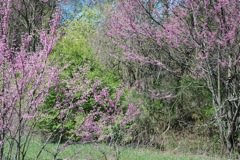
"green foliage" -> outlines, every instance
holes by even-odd
[[[58,59],[58,63],[62,66],[70,64],[67,70],[66,69],[62,76],[70,76],[72,71],[80,66],[88,65],[90,71],[88,77],[91,80],[101,80],[104,86],[118,87],[121,82],[118,77],[114,72],[114,71],[103,66],[97,61],[92,53],[93,50],[91,44],[90,46],[90,41],[94,35],[96,31],[96,27],[98,26],[99,22],[102,18],[98,9],[99,8],[92,8],[84,7],[82,13],[82,14],[79,18],[72,21],[68,21],[64,26],[60,28],[60,31],[63,36],[53,51],[52,58],[54,59]]]
[[[135,143],[139,143],[143,145],[151,146],[162,149],[162,148],[167,147],[163,143],[162,139],[160,139],[161,135],[167,131],[172,132],[170,131],[177,132],[183,134],[187,132],[194,133],[198,135],[202,135],[206,136],[206,132],[208,137],[212,137],[215,132],[215,127],[211,124],[213,113],[211,97],[209,90],[205,86],[204,81],[187,76],[182,76],[181,79],[172,79],[171,82],[165,85],[166,88],[171,88],[170,84],[175,90],[172,91],[172,98],[166,100],[160,97],[155,99],[151,97],[151,93],[145,91],[143,96],[143,92],[137,92],[137,90],[132,92],[132,96],[136,97],[140,97],[143,101],[142,109],[143,111],[140,118],[137,120],[132,137],[133,137],[132,142]],[[162,86],[153,85],[154,89],[157,91]],[[207,125],[207,128],[202,127]]]
[[[73,78],[74,73],[79,67],[83,68],[87,68],[88,73],[82,73],[86,75],[85,79],[92,81],[92,82],[101,80],[101,88],[108,88],[112,97],[113,97],[115,93],[121,82],[117,76],[110,70],[108,70],[102,66],[100,64],[94,57],[92,53],[92,48],[89,42],[90,38],[94,35],[98,21],[101,18],[99,14],[97,9],[84,8],[82,14],[81,18],[68,21],[65,26],[61,27],[59,31],[60,33],[64,34],[62,38],[53,50],[50,58],[61,66],[65,66],[68,65],[68,68],[64,70],[60,78],[63,79],[69,79]],[[76,111],[72,111],[67,115],[69,120],[63,123],[65,124],[60,123],[60,117],[61,111],[54,108],[57,101],[57,96],[60,103],[63,95],[55,90],[53,87],[49,94],[46,98],[46,102],[42,108],[41,108],[46,115],[47,116],[42,117],[37,125],[39,129],[41,129],[43,134],[54,133],[52,141],[57,142],[61,134],[62,141],[66,140],[72,134],[72,130],[75,130],[77,122],[81,121],[83,117],[80,113],[76,113]],[[89,96],[87,101],[82,107],[87,114],[96,103],[93,97]],[[73,114],[80,114],[75,118],[69,118]],[[76,101],[80,97],[81,93],[80,91],[76,97]],[[72,140],[79,140],[74,136]],[[64,87],[64,82],[60,87]],[[81,85],[81,81],[79,84],[74,85]]]

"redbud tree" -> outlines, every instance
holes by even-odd
[[[108,35],[112,38],[113,42],[121,48],[125,57],[131,60],[152,64],[160,68],[169,74],[180,76],[184,73],[198,79],[204,80],[206,85],[212,96],[212,105],[214,109],[214,118],[219,130],[219,134],[222,148],[231,153],[236,147],[239,129],[240,96],[239,71],[240,66],[239,62],[240,58],[239,49],[240,41],[239,37],[240,21],[240,4],[239,0],[165,0],[127,0],[118,2],[112,10],[111,18],[109,21],[109,30]],[[134,41],[140,44],[149,44],[149,40],[153,45],[145,45],[145,50],[152,50],[153,54],[144,54],[141,47],[137,44],[133,46],[129,41]],[[118,43],[123,39],[127,43]]]
[[[48,112],[44,111],[43,107],[49,92],[53,89],[57,92],[61,92],[61,96],[56,101],[52,108],[59,111],[57,115],[61,121],[58,123],[62,123],[58,129],[70,119],[78,118],[78,122],[75,128],[63,147],[58,147],[55,153],[53,153],[53,158],[56,159],[58,155],[67,145],[72,144],[72,139],[77,136],[82,138],[78,142],[85,142],[100,141],[110,137],[112,132],[108,131],[112,124],[118,123],[119,125],[123,126],[133,120],[139,112],[136,105],[130,104],[124,112],[122,108],[118,103],[121,96],[121,90],[117,91],[115,99],[111,98],[106,89],[101,90],[97,89],[98,83],[91,83],[82,77],[85,70],[76,70],[74,74],[74,78],[60,81],[61,73],[69,66],[59,66],[50,56],[51,52],[58,40],[57,33],[58,24],[61,18],[61,14],[57,6],[53,11],[49,19],[43,21],[43,23],[36,23],[37,27],[32,30],[30,25],[29,31],[21,28],[21,34],[17,36],[18,40],[15,40],[15,34],[19,34],[16,29],[23,26],[16,25],[12,26],[12,22],[15,22],[13,17],[17,15],[16,11],[20,10],[25,16],[29,13],[27,8],[22,8],[24,1],[16,1],[19,3],[12,3],[15,1],[9,0],[0,0],[0,80],[0,159],[25,159],[35,131],[36,125],[43,116],[48,116]],[[83,104],[86,103],[89,96],[93,97],[98,105],[94,106],[90,112],[85,113],[82,107]],[[51,136],[51,134],[42,147],[36,155],[36,159],[39,157]],[[48,3],[53,2],[46,0],[40,0],[39,3]],[[24,19],[28,22],[34,23],[34,19]],[[61,88],[63,81],[66,88]],[[57,1],[53,4],[59,4],[62,1]],[[60,133],[59,142],[62,136],[60,129]],[[41,19],[40,15],[38,13],[37,17]],[[70,115],[71,111],[75,113]],[[79,115],[82,115],[80,120]],[[16,9],[15,7],[21,7]]]
[[[31,43],[32,39],[35,34],[27,32],[22,32],[20,36],[21,39],[16,41],[14,34],[19,34],[11,30],[12,28],[10,19],[13,15],[13,6],[12,1],[1,0],[0,25],[1,25],[0,40],[0,51],[1,89],[1,118],[0,123],[1,127],[0,132],[0,155],[1,159],[6,158],[11,158],[14,149],[16,148],[14,159],[24,159],[26,155],[28,145],[30,141],[33,132],[34,122],[36,118],[38,107],[44,102],[44,98],[50,87],[57,83],[60,71],[55,67],[49,65],[47,60],[49,55],[57,41],[57,37],[55,36],[58,22],[60,19],[60,14],[56,13],[55,17],[50,21],[51,27],[48,32],[43,28],[38,30],[39,42],[33,52]],[[29,126],[27,124],[29,120],[33,120],[33,124]],[[24,141],[23,139],[23,135],[25,135]],[[6,147],[8,148],[6,152]]]

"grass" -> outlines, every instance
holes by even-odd
[[[116,147],[119,151],[119,160],[216,160],[225,159],[218,156],[210,156],[202,153],[206,152],[193,152],[190,150],[201,151],[202,149],[200,143],[207,142],[200,139],[199,140],[195,139],[194,141],[186,140],[182,139],[182,141],[174,139],[180,145],[173,144],[169,142],[173,142],[169,136],[166,142],[167,143],[166,147],[166,151],[162,151],[159,149],[134,147]],[[94,145],[88,144],[79,144],[77,145],[72,145],[65,148],[57,157],[57,159],[83,160],[115,160],[114,157],[116,157],[116,151],[113,147],[109,147],[103,144]],[[42,146],[43,145],[39,137],[35,136],[32,140],[29,147],[25,160],[34,160]],[[53,154],[56,153],[57,144],[52,143],[48,143],[38,159],[41,160],[53,160],[54,158]],[[208,146],[203,146],[206,147]]]
[[[180,155],[168,153],[163,153],[157,150],[148,149],[120,148],[120,154],[119,159],[122,160],[210,160],[215,159],[217,158],[200,155],[184,155],[182,154]],[[91,145],[87,144],[88,145],[79,145],[71,146],[67,148],[58,156],[59,159],[70,158],[75,160],[80,159],[90,159],[103,160],[105,159],[102,153],[101,152],[105,153],[109,159],[114,157],[112,152],[108,150],[106,146],[99,146],[101,147],[101,151],[100,151]],[[27,155],[27,159],[31,160],[35,158],[39,147],[36,145],[31,145],[30,149]],[[48,152],[44,151],[40,157],[39,159],[44,160],[53,159],[53,156]],[[52,144],[47,146],[47,147],[49,151],[53,151],[57,147],[56,146]]]
[[[215,160],[222,159],[218,157],[211,157],[204,155],[179,154],[178,154],[171,152],[163,152],[157,149],[138,148],[124,147],[118,147],[119,151],[119,160]],[[90,144],[80,144],[76,145],[69,146],[56,158],[61,159],[66,159],[68,158],[72,160],[107,160],[104,156],[105,154],[108,160],[114,160],[114,153],[116,153],[114,149],[102,144],[95,146],[94,146]],[[33,140],[29,147],[27,154],[26,160],[34,160],[36,156],[42,145],[42,143],[37,139],[33,139]],[[50,160],[54,159],[52,153],[51,155],[51,151],[53,153],[56,151],[57,145],[53,143],[49,143],[46,147],[46,150],[43,151],[39,159],[42,160]]]

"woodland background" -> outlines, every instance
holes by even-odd
[[[240,51],[240,0],[94,0],[0,0],[0,103],[0,159],[45,159],[70,158],[75,159],[92,156],[96,159],[123,159],[129,157],[141,159],[162,159],[164,154],[169,153],[165,158],[170,160],[175,154],[183,155],[182,159],[220,159],[226,157],[236,158],[239,156],[240,90]],[[197,155],[193,157],[188,157],[184,154]],[[126,153],[128,148],[133,153]],[[176,156],[175,159],[181,159],[181,156]],[[87,153],[95,149],[95,153]]]

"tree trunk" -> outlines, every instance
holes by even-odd
[[[235,127],[234,126],[234,122],[227,122],[227,130],[226,141],[226,145],[227,153],[232,153],[234,151],[235,147],[235,142],[234,138],[236,137]]]

